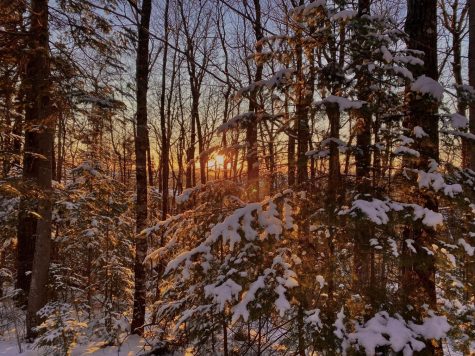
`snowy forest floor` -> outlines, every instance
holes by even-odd
[[[104,347],[104,342],[97,341],[84,344],[79,344],[74,347],[70,356],[94,355],[99,356],[134,356],[147,355],[150,350],[150,348],[144,339],[134,335],[129,335],[121,345],[111,346]],[[21,343],[21,347],[22,351],[20,352],[18,344],[15,339],[14,329],[13,332],[0,336],[0,356],[37,356],[50,355],[45,350],[39,349],[34,349],[32,344]],[[453,351],[448,344],[444,344],[444,355],[457,356],[464,356],[461,352]],[[185,351],[180,353],[174,353],[175,356],[187,355],[188,353]],[[475,350],[473,350],[473,354],[475,354]]]
[[[78,344],[72,351],[71,356],[89,355],[106,356],[112,355],[117,356],[132,356],[144,354],[148,351],[149,347],[147,347],[145,340],[137,336],[129,336],[120,346],[110,346],[104,347],[104,342],[93,342],[86,344]],[[15,356],[19,355],[26,356],[35,356],[46,355],[45,350],[39,349],[34,349],[32,344],[21,343],[21,353],[18,344],[15,340],[14,334],[9,337],[2,336],[0,339],[0,356]]]

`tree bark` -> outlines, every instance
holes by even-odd
[[[136,65],[136,83],[137,87],[136,98],[137,103],[136,126],[135,148],[136,168],[136,230],[134,275],[135,281],[133,315],[131,327],[132,333],[142,335],[145,318],[146,294],[146,277],[145,268],[143,262],[146,256],[147,250],[147,241],[146,236],[139,234],[147,225],[148,211],[147,206],[148,202],[147,189],[147,151],[148,147],[147,108],[148,77],[149,73],[149,40],[150,36],[149,31],[151,11],[152,5],[151,0],[144,0],[142,4],[140,22],[138,30],[138,43]]]
[[[289,124],[288,142],[287,161],[288,179],[288,183],[289,187],[293,187],[295,184],[295,165],[296,167],[295,160],[295,128],[294,119]],[[289,120],[289,111],[288,98],[286,94],[285,103],[285,110],[286,120]]]
[[[165,12],[164,14],[165,18],[164,29],[165,33],[164,40],[164,48],[163,52],[161,93],[160,102],[160,117],[162,152],[162,200],[162,219],[165,220],[168,213],[168,197],[169,193],[168,191],[169,181],[168,183],[169,175],[169,148],[167,123],[167,119],[165,114],[166,98],[166,73],[168,50],[168,45],[169,29],[168,22],[169,0],[166,0],[165,7]]]
[[[371,153],[370,149],[371,141],[371,131],[372,115],[366,104],[362,108],[354,110],[356,122],[355,129],[357,150],[355,154],[356,176],[356,182],[359,194],[368,194],[370,190],[370,177]],[[364,221],[359,221],[355,224],[354,259],[353,286],[355,293],[359,293],[365,300],[364,302],[372,304],[370,295],[375,286],[371,286],[370,280],[371,272],[371,254],[372,250],[369,242],[371,238],[370,230],[368,224]],[[357,84],[356,85],[358,100],[369,102],[371,93],[368,79],[369,73],[366,73],[362,62],[362,58],[355,58],[355,62],[362,67],[356,71]],[[370,15],[370,5],[369,0],[358,0],[358,36],[367,36],[367,22],[363,16]],[[359,49],[363,52],[368,52],[372,49]]]
[[[31,269],[31,282],[29,287],[26,324],[27,328],[27,338],[31,339],[35,336],[34,329],[40,322],[37,312],[46,304],[48,274],[50,261],[51,239],[52,191],[52,162],[55,120],[52,112],[50,78],[49,36],[48,21],[48,0],[31,0],[30,54],[25,75],[27,102],[25,121],[25,144],[23,166],[23,182],[30,192],[21,199],[18,230],[18,286],[27,292],[29,279],[25,277],[25,272]]]
[[[251,201],[255,201],[259,200],[259,170],[258,147],[257,139],[258,135],[258,125],[257,125],[259,105],[258,104],[258,93],[255,88],[250,94],[249,101],[249,112],[253,112],[254,116],[250,119],[248,121],[246,125],[246,131],[247,153],[246,157],[247,167],[247,174],[249,198]],[[255,13],[255,18],[253,22],[254,32],[256,40],[256,53],[262,52],[262,45],[260,41],[263,37],[263,30],[261,20],[261,7],[260,0],[253,0]],[[254,80],[255,83],[262,79],[263,69],[263,64],[259,61],[256,65],[256,70]]]
[[[302,43],[302,30],[297,28],[297,44],[296,48],[297,60],[297,91],[296,114],[297,136],[297,184],[301,187],[308,182],[308,158],[307,154],[310,137],[309,118],[309,112],[312,103],[314,90],[315,78],[316,77],[314,63],[314,49],[305,52]],[[308,58],[308,66],[309,70],[306,74],[304,71],[304,51]],[[314,26],[311,26],[309,30],[311,35],[315,31]],[[300,6],[304,5],[304,1],[301,0],[299,4]]]
[[[329,176],[328,189],[327,204],[330,214],[333,214],[337,203],[337,197],[340,186],[340,160],[338,143],[333,141],[330,142],[329,163]],[[327,104],[326,111],[329,120],[330,128],[330,137],[334,139],[338,140],[340,136],[340,113],[338,105],[334,104]]]
[[[475,0],[470,0],[469,7],[469,56],[468,63],[469,85],[475,88]],[[469,108],[470,120],[469,127],[470,133],[475,134],[475,102],[472,101]],[[469,147],[469,166],[471,170],[475,171],[475,145],[472,143]]]
[[[403,268],[402,285],[404,297],[403,305],[411,304],[415,308],[410,314],[421,321],[424,312],[422,304],[428,304],[431,309],[436,310],[435,269],[435,258],[424,251],[424,247],[430,248],[436,237],[435,231],[424,226],[415,225],[408,227],[403,235],[405,239],[412,239],[417,253],[413,254],[409,253],[406,247],[403,259]],[[405,25],[405,30],[409,36],[408,43],[409,48],[423,52],[424,66],[413,66],[411,69],[415,78],[425,75],[435,80],[438,80],[437,51],[437,7],[436,0],[407,0],[407,17]],[[429,135],[422,138],[415,137],[415,149],[419,151],[420,158],[409,161],[410,168],[427,171],[430,159],[439,160],[438,115],[438,103],[434,100],[428,100],[409,91],[407,104],[408,112],[405,125],[412,133],[415,126],[419,126]],[[438,211],[438,202],[436,196],[427,191],[415,197],[417,203],[434,211]],[[438,348],[429,343],[428,347],[431,353],[436,353]]]

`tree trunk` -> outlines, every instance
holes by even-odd
[[[246,159],[247,163],[247,174],[249,198],[251,201],[255,201],[259,200],[259,168],[257,135],[258,127],[257,122],[258,118],[257,116],[259,108],[258,101],[258,93],[255,89],[250,93],[249,102],[249,112],[253,112],[255,114],[252,119],[248,120],[246,127],[246,141],[248,146]],[[262,52],[262,45],[260,41],[263,37],[263,31],[261,21],[261,11],[260,0],[254,0],[255,19],[254,19],[253,24],[256,41],[256,53]],[[256,65],[256,70],[254,80],[255,83],[262,79],[263,69],[263,64],[259,61]]]
[[[328,187],[327,204],[330,214],[333,214],[337,203],[337,196],[340,186],[340,161],[338,144],[332,140],[330,143],[329,164],[329,178]],[[326,111],[330,125],[330,137],[334,139],[339,139],[340,135],[339,133],[340,127],[340,113],[338,105],[332,104],[327,104]]]
[[[412,239],[417,253],[411,254],[406,252],[403,257],[403,274],[402,286],[405,299],[403,305],[411,304],[415,309],[411,313],[415,318],[421,320],[424,312],[422,304],[428,304],[432,310],[436,310],[435,269],[435,258],[424,251],[424,247],[430,248],[436,237],[435,231],[426,227],[415,224],[406,228],[403,239]],[[408,9],[405,29],[409,36],[408,43],[409,48],[423,52],[424,66],[415,66],[411,68],[415,78],[424,74],[434,80],[438,80],[437,51],[437,5],[436,0],[408,0],[407,5]],[[405,125],[412,133],[415,126],[420,126],[429,136],[422,138],[415,137],[415,149],[419,151],[421,157],[409,161],[410,168],[427,171],[429,163],[431,159],[438,161],[439,157],[438,118],[438,103],[431,101],[409,92],[408,97],[408,114]],[[417,194],[416,202],[433,211],[438,211],[438,202],[435,195],[429,192]],[[434,354],[438,348],[429,343],[429,350]]]
[[[18,234],[18,247],[19,277],[18,284],[23,290],[28,291],[28,280],[24,274],[31,268],[31,281],[29,289],[26,321],[27,329],[27,338],[32,339],[34,335],[34,329],[40,322],[37,312],[45,305],[47,294],[47,283],[50,259],[51,239],[52,193],[52,162],[55,120],[51,110],[50,77],[49,39],[48,20],[48,0],[31,0],[30,54],[25,75],[27,98],[24,159],[23,164],[23,182],[30,192],[22,198],[19,217]],[[32,211],[38,213],[33,216]]]
[[[289,187],[293,187],[295,184],[295,134],[294,125],[293,121],[289,125],[288,145],[287,158],[288,182]],[[288,107],[288,99],[286,95],[285,104],[285,110],[286,120],[290,119],[289,118]]]
[[[356,182],[359,194],[368,194],[370,190],[370,176],[371,154],[370,150],[371,140],[371,129],[372,115],[366,104],[363,107],[354,111],[356,122],[355,126],[357,151],[355,155],[356,173]],[[371,286],[370,280],[371,270],[371,249],[370,242],[371,236],[368,224],[364,221],[359,221],[355,224],[354,257],[353,289],[355,293],[359,293],[364,298],[364,302],[372,304],[370,295],[375,286]],[[365,66],[362,66],[361,58],[355,58],[355,60],[362,68],[356,72],[357,83],[356,86],[358,99],[369,103],[371,92],[369,86],[368,79],[369,73],[364,71]],[[367,36],[366,21],[362,15],[370,15],[370,5],[369,0],[358,0],[358,36]],[[368,52],[372,49],[368,48]]]
[[[468,63],[469,81],[469,85],[475,88],[475,0],[470,0],[469,7],[469,56]],[[475,102],[472,101],[470,107],[470,122],[469,127],[470,133],[475,134]],[[475,145],[471,144],[469,147],[469,167],[475,172]]]
[[[204,154],[205,149],[204,145],[204,141],[200,119],[199,114],[199,98],[200,96],[199,87],[194,87],[194,94],[192,94],[193,100],[193,112],[195,116],[195,120],[197,129],[198,137],[199,163],[200,161],[200,183],[205,185],[207,180],[206,175],[207,162],[208,158],[206,154]]]
[[[166,99],[166,73],[168,50],[168,41],[169,33],[168,20],[169,0],[166,0],[165,7],[165,12],[164,14],[165,18],[164,29],[165,33],[164,40],[164,47],[162,69],[160,107],[160,122],[161,130],[162,152],[162,215],[162,219],[165,220],[168,213],[168,198],[169,194],[168,190],[169,168],[169,147],[168,136],[167,121],[165,113]]]
[[[147,160],[148,178],[148,182],[149,186],[153,186],[154,182],[153,175],[153,162],[151,156],[151,149],[149,136],[147,131]]]
[[[300,28],[297,31],[297,44],[296,48],[297,60],[297,91],[296,114],[297,136],[297,184],[301,187],[308,182],[308,158],[307,154],[310,137],[309,118],[309,112],[312,103],[315,83],[314,53],[312,49],[305,54],[308,56],[308,73],[304,73],[304,51],[302,45],[302,32]],[[310,26],[310,35],[315,31],[314,26]],[[301,0],[299,4],[303,6],[305,1]]]
[[[453,58],[452,68],[453,70],[455,82],[458,89],[463,85],[462,70],[462,56],[461,39],[461,35],[457,29],[453,29],[452,36]],[[469,152],[470,142],[467,138],[462,138],[462,167],[467,168],[469,164]],[[461,115],[466,116],[466,101],[462,98],[458,98],[457,105],[457,112]],[[454,13],[453,16],[457,16]]]
[[[131,329],[132,333],[142,335],[145,318],[146,294],[146,277],[145,268],[143,262],[146,256],[147,250],[147,241],[146,236],[139,234],[147,225],[148,212],[147,205],[147,157],[148,139],[147,116],[147,100],[149,65],[149,28],[152,4],[150,0],[144,0],[142,4],[140,24],[138,30],[138,43],[136,65],[136,81],[137,89],[136,98],[137,102],[136,127],[135,147],[136,165],[136,222],[135,259],[134,270],[135,282],[133,315]]]

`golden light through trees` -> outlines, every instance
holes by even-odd
[[[207,165],[209,169],[220,169],[224,168],[225,160],[225,156],[223,155],[218,154],[213,156],[208,160],[208,161]]]

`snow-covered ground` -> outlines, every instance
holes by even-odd
[[[107,356],[133,356],[143,354],[146,350],[146,344],[144,340],[136,336],[129,336],[123,343],[121,346],[113,346],[103,347],[103,344],[99,342],[92,343],[85,345],[79,345],[74,348],[71,355],[74,356],[88,355]],[[32,345],[22,344],[22,352],[20,352],[18,345],[14,340],[0,340],[0,356],[42,356],[46,354],[40,350],[32,349]]]

